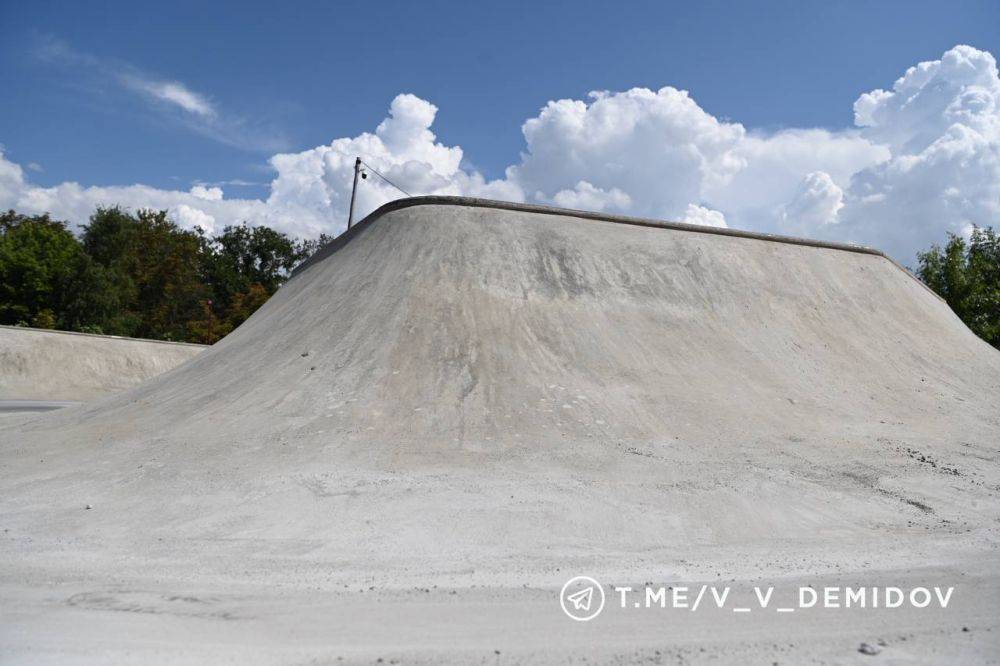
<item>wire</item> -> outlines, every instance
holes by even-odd
[[[350,158],[356,157],[361,160],[361,163],[368,167],[372,171],[390,185],[408,196],[414,196],[390,180],[380,172],[365,161],[360,153],[349,153],[331,147],[331,150],[345,157]]]
[[[414,196],[393,182],[381,173],[376,169],[366,162],[362,160],[361,163],[389,184],[404,194],[409,197]]]

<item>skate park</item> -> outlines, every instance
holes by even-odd
[[[235,653],[243,663],[317,662],[544,663],[559,654],[605,662],[689,660],[697,649],[726,662],[741,654],[782,661],[855,659],[858,641],[885,639],[885,653],[902,661],[984,659],[996,652],[1000,421],[1000,354],[973,335],[938,297],[877,249],[477,199],[419,196],[384,205],[314,256],[249,321],[208,349],[164,345],[161,358],[128,375],[114,349],[104,361],[89,350],[73,350],[127,380],[104,392],[86,386],[70,397],[65,379],[31,388],[29,372],[13,397],[82,402],[50,412],[10,415],[1,420],[4,644],[9,659],[56,663],[154,659],[174,663],[201,663]],[[668,623],[654,614],[613,612],[581,626],[559,612],[558,588],[577,573],[611,584],[687,581],[955,585],[954,606],[892,613],[768,615],[692,614]]]

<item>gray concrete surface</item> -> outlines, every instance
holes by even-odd
[[[50,411],[80,404],[80,402],[74,401],[55,401],[33,400],[0,400],[0,413],[41,412]]]
[[[509,663],[674,661],[848,663],[870,659],[856,651],[860,642],[882,640],[890,660],[915,663],[988,662],[997,657],[1000,355],[969,332],[941,301],[879,254],[442,201],[377,213],[286,285],[239,329],[183,366],[119,394],[3,426],[0,435],[2,657],[11,662],[110,662],[128,655],[148,663],[297,662]],[[606,583],[725,581],[735,584],[955,584],[957,602],[949,608],[826,615],[692,615],[676,622],[654,614],[609,613],[586,625],[569,621],[558,608],[559,587],[577,573]]]
[[[171,369],[193,357],[206,347],[200,345],[19,327],[0,326],[0,400],[84,401],[131,387],[151,377]]]

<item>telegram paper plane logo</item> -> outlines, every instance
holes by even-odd
[[[576,621],[588,621],[600,614],[603,609],[605,601],[605,594],[602,585],[592,578],[585,576],[577,576],[568,581],[563,587],[560,596],[560,602],[562,609],[567,616]]]
[[[568,595],[567,599],[572,605],[575,610],[589,612],[593,595],[593,587],[591,586],[581,591]]]

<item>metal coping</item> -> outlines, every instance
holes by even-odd
[[[160,344],[206,348],[209,346],[195,343],[161,340],[101,334],[90,333],[52,329],[46,329],[31,327],[7,325],[0,324],[0,328],[18,331],[28,331],[97,338],[102,339],[111,339],[132,342],[155,343]]]
[[[629,225],[725,236],[844,251],[878,256],[887,260],[944,303],[942,298],[900,264],[880,250],[867,246],[715,227],[570,209],[541,205],[510,202],[468,197],[431,195],[398,199],[384,204],[332,241],[320,249],[311,257],[293,269],[292,277],[327,258],[349,242],[360,231],[387,213],[411,207],[426,205],[442,205],[484,208],[569,217]]]

